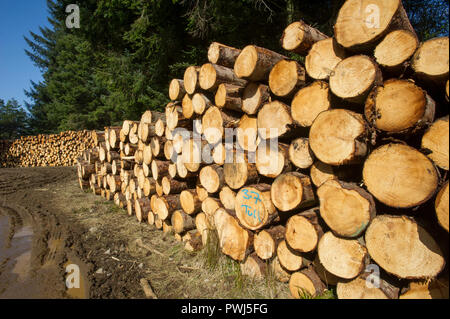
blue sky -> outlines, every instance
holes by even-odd
[[[30,80],[37,82],[42,79],[39,69],[35,67],[23,50],[28,47],[23,37],[29,35],[29,30],[39,34],[39,26],[49,26],[47,19],[48,13],[47,11],[46,0],[0,0],[0,98],[6,101],[12,98],[16,98],[22,106],[25,100],[29,101],[24,93],[24,89],[29,89],[30,85]]]

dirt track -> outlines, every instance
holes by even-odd
[[[204,266],[205,259],[212,259],[203,253],[191,254],[184,251],[183,246],[175,241],[171,235],[166,235],[152,226],[138,223],[135,218],[127,216],[125,211],[102,199],[79,189],[74,168],[28,168],[24,169],[0,169],[0,298],[145,298],[139,282],[141,278],[147,278],[158,298],[289,298],[287,285],[271,282],[248,282],[241,278],[238,270],[239,266],[222,256],[217,257],[216,267],[210,268]],[[81,288],[65,289],[66,264],[77,264],[81,271]],[[155,251],[151,252],[136,246],[136,239],[140,239]]]

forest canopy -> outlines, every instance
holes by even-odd
[[[39,34],[31,32],[25,39],[28,45],[26,53],[43,74],[43,82],[33,83],[25,92],[32,102],[25,106],[28,112],[17,116],[28,116],[26,129],[17,129],[13,135],[58,132],[63,130],[100,129],[105,126],[118,124],[124,119],[138,119],[145,109],[162,110],[167,102],[167,88],[171,78],[182,78],[185,68],[190,65],[197,65],[205,61],[207,49],[211,42],[216,41],[240,48],[253,43],[282,53],[279,40],[284,28],[291,22],[301,19],[328,35],[332,35],[332,30],[338,11],[345,0],[305,1],[301,0],[88,0],[76,2],[80,9],[80,28],[67,28],[65,22],[67,17],[66,8],[74,0],[47,0],[50,27],[41,27]],[[421,41],[438,36],[448,35],[448,0],[403,0],[404,6]],[[17,102],[8,103],[0,102],[0,123],[5,123],[17,109]],[[291,54],[291,58],[299,58]]]

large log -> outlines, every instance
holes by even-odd
[[[244,186],[249,184],[254,183],[258,180],[258,174],[255,164],[249,163],[245,154],[239,154],[239,152],[235,152],[230,156],[232,156],[231,160],[227,161],[224,165],[224,173],[225,181],[230,188],[235,190],[239,189]]]
[[[288,51],[292,51],[301,55],[306,56],[314,43],[329,38],[318,30],[308,25],[303,21],[300,20],[292,23],[285,29],[281,38],[281,44],[283,48]]]
[[[435,102],[428,96],[426,92],[410,81],[392,79],[384,82],[383,86],[379,86],[373,89],[368,98],[365,105],[365,116],[369,123],[377,129],[390,134],[394,133],[399,134],[413,133],[428,126],[434,121],[435,113]],[[391,106],[396,105],[395,110]]]
[[[223,209],[219,208],[214,215],[214,223],[218,234],[220,246],[223,253],[228,256],[237,261],[244,261],[251,251],[253,246],[253,234],[249,231],[241,227],[236,219]]]
[[[406,216],[379,215],[373,220],[366,232],[365,239],[368,251],[372,259],[382,268],[387,272],[403,279],[416,279],[435,278],[444,268],[445,264],[445,260],[439,246],[426,230],[417,224],[413,219]]]
[[[241,52],[241,50],[216,42],[212,42],[210,46],[208,52],[208,59],[211,63],[224,66],[229,68],[233,68],[237,58]]]
[[[282,212],[286,212],[311,206],[315,204],[315,198],[310,178],[307,176],[298,172],[291,172],[280,175],[273,183],[271,189],[271,195],[272,201],[276,208]]]
[[[368,261],[368,253],[366,248],[358,240],[350,239],[345,239],[337,237],[331,232],[327,232],[322,237],[318,245],[318,254],[320,262],[326,270],[334,275],[344,279],[352,279],[357,277],[365,268]]]
[[[182,208],[181,206],[180,195],[176,194],[178,195],[173,195],[163,196],[156,199],[155,200],[153,212],[157,214],[160,219],[164,221],[165,220],[169,218],[170,218],[174,211],[178,210]]]
[[[199,176],[199,180],[201,184],[208,192],[208,193],[212,194],[216,193],[220,191],[224,185],[225,180],[224,179],[224,172],[223,167],[216,164],[207,166],[201,169]]]
[[[254,247],[255,251],[259,258],[263,260],[269,260],[276,256],[276,251],[279,244],[285,237],[285,227],[281,225],[277,225],[270,228],[261,230],[258,234],[255,235],[254,240]]]
[[[399,0],[380,0],[375,3],[366,3],[360,0],[351,0],[344,3],[339,12],[336,23],[334,27],[334,33],[337,41],[340,45],[349,50],[355,52],[368,52],[374,49],[378,42],[388,33],[398,29],[409,30],[415,34],[401,1]]]
[[[295,123],[302,127],[310,127],[314,121],[321,112],[329,110],[331,107],[331,94],[328,83],[321,81],[317,81],[298,91],[291,103],[291,115],[294,122]]]
[[[260,141],[258,134],[257,117],[245,114],[240,118],[238,129],[237,127],[236,139],[239,145],[244,151],[255,152]]]
[[[236,84],[234,85],[245,86],[247,83],[247,81],[237,77],[233,70],[229,68],[215,64],[207,63],[202,66],[199,73],[199,84],[202,89],[206,91],[216,91],[220,84],[225,83]]]
[[[245,262],[240,264],[241,271],[242,275],[254,280],[260,280],[267,276],[267,263],[263,262],[255,253],[252,253],[245,261]]]
[[[416,35],[407,30],[396,30],[386,35],[384,39],[375,47],[374,56],[378,64],[380,65],[382,69],[390,74],[399,75],[408,67],[408,62],[416,51],[419,45]]]
[[[181,192],[180,197],[180,201],[181,207],[186,214],[190,215],[194,215],[199,212],[200,212],[202,207],[202,203],[199,198],[197,194],[196,190],[185,190]]]
[[[441,189],[438,194],[435,201],[435,208],[437,219],[440,225],[448,232],[449,232],[449,182],[447,181]]]
[[[215,103],[217,107],[233,111],[242,112],[243,105],[242,96],[244,90],[244,86],[226,83],[221,83],[216,92],[215,99]]]
[[[308,297],[315,297],[322,294],[326,288],[322,281],[312,267],[310,267],[299,272],[295,272],[291,277],[289,283],[289,288],[292,296],[296,299]]]
[[[313,165],[314,161],[314,155],[309,146],[309,140],[306,138],[299,138],[292,141],[289,147],[289,160],[297,167],[301,169],[308,169]]]
[[[267,140],[263,140],[258,146],[256,153],[256,166],[259,174],[266,177],[271,178],[276,178],[283,173],[288,172],[292,170],[292,166],[289,160],[288,150],[289,146],[281,143],[277,143],[274,145]]]
[[[239,118],[231,114],[226,113],[222,111],[218,108],[213,106],[208,109],[205,113],[202,118],[202,127],[203,133],[207,142],[213,145],[219,142],[224,138],[225,134],[225,130],[230,128],[235,129],[239,122]]]
[[[267,184],[258,184],[256,185],[246,186],[237,193],[235,201],[235,208],[236,216],[244,227],[251,230],[258,230],[268,225],[274,221],[274,219],[278,217],[278,213],[272,202],[270,192],[271,186]]]
[[[306,82],[306,73],[305,68],[296,61],[286,60],[281,60],[273,67],[269,75],[269,86],[273,94],[279,97],[284,98],[290,98],[301,88],[305,86]]]
[[[171,218],[171,223],[174,230],[177,234],[181,234],[187,231],[189,231],[195,228],[195,221],[192,217],[180,210],[176,210],[172,215]]]
[[[179,101],[182,99],[186,92],[184,86],[184,81],[182,80],[177,79],[173,79],[170,84],[169,87],[169,98],[173,101]]]
[[[320,214],[326,223],[337,236],[351,238],[360,237],[376,214],[375,202],[371,194],[356,185],[352,183],[346,183],[335,180],[329,180],[320,186],[317,192],[320,202]]]
[[[327,164],[338,166],[348,164],[357,163],[364,159],[367,153],[367,144],[366,139],[368,132],[367,125],[362,115],[356,113],[348,110],[340,109],[336,109],[320,113],[311,127],[309,138],[310,146],[316,157],[321,161]]]
[[[449,116],[436,120],[427,131],[424,135],[422,139],[421,145],[422,149],[426,149],[431,151],[427,156],[439,167],[445,170],[449,171]]]
[[[350,103],[359,104],[363,104],[372,88],[378,85],[381,85],[383,80],[381,72],[376,62],[373,61],[370,57],[363,55],[357,55],[345,59],[338,63],[330,77],[329,83],[331,91],[338,97]]]
[[[286,241],[289,246],[290,247],[298,252],[305,253],[313,252],[317,247],[319,241],[323,235],[322,227],[319,224],[319,208],[314,208],[290,217],[286,224]]]
[[[273,101],[264,105],[259,112],[257,118],[258,122],[257,123],[260,136],[264,139],[271,139],[275,138],[288,137],[294,133],[293,126],[293,120],[291,116],[290,108],[285,104],[281,102],[277,101]]]
[[[305,60],[305,67],[307,72],[310,77],[316,80],[328,80],[336,66],[339,62],[346,58],[346,53],[344,49],[339,46],[333,38],[323,40],[319,41],[314,44],[308,54]]]
[[[232,210],[236,208],[235,207],[236,194],[230,187],[226,186],[224,186],[221,190],[219,194],[220,200],[224,208],[228,210]]]
[[[411,65],[416,74],[417,77],[427,83],[442,85],[448,80],[449,74],[449,37],[440,37],[431,39],[421,44],[412,59]]]
[[[199,72],[201,67],[197,66],[190,66],[185,70],[184,77],[184,83],[185,91],[189,94],[194,94],[195,92],[199,87],[199,80],[198,82]]]
[[[244,92],[242,98],[242,110],[246,113],[250,115],[254,115],[258,112],[261,107],[269,101],[270,97],[270,88],[266,85],[260,83],[252,82],[245,87]]]
[[[281,60],[288,59],[282,55],[264,48],[259,47],[252,45],[250,45],[244,48],[236,60],[234,67],[234,71],[239,78],[244,78],[248,80],[255,81],[260,81],[267,80],[270,72],[274,65]]]
[[[304,265],[304,261],[302,255],[298,252],[292,249],[287,245],[285,239],[278,243],[277,252],[277,257],[279,262],[284,269],[291,272],[300,270]]]
[[[412,147],[401,144],[389,144],[380,147],[371,153],[364,164],[363,173],[363,179],[366,186],[370,193],[381,202],[389,206],[399,208],[410,208],[418,206],[426,202],[434,195],[438,185],[438,175],[437,170],[430,159]]]

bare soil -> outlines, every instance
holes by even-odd
[[[202,252],[190,253],[183,249],[183,245],[175,240],[172,234],[166,234],[147,224],[139,224],[135,217],[129,217],[126,211],[99,197],[79,189],[74,168],[18,168],[12,169],[0,169],[0,298],[145,298],[140,282],[142,278],[147,279],[158,298],[290,298],[288,286],[270,278],[260,281],[254,281],[241,277],[239,264],[222,255],[218,250],[217,243],[213,241]],[[67,288],[65,283],[67,274],[65,267],[70,264],[78,265],[81,271],[81,288]],[[151,251],[137,246],[135,240],[141,240]]]

